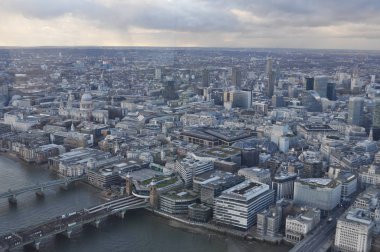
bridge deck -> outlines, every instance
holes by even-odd
[[[72,178],[67,178],[56,180],[41,183],[32,185],[17,189],[9,189],[9,191],[0,194],[0,198],[7,198],[24,193],[29,192],[35,191],[40,189],[43,188],[53,187],[53,186],[69,184],[75,181],[78,181],[83,179],[83,177],[74,177]]]
[[[83,209],[77,212],[72,213],[54,218],[44,223],[22,229],[16,232],[5,234],[0,237],[0,251],[12,249],[36,242],[46,237],[65,232],[73,228],[87,224],[119,212],[127,210],[147,207],[145,200],[137,198],[133,196],[129,196],[111,201],[88,209]]]

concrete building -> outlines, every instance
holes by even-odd
[[[193,190],[200,193],[200,199],[202,203],[209,206],[213,206],[214,200],[217,197],[225,190],[243,182],[244,181],[244,177],[229,173],[230,172],[225,172],[218,170],[212,170],[193,177]]]
[[[283,173],[276,174],[273,179],[272,184],[272,188],[275,192],[276,197],[276,201],[283,199],[291,199],[293,198],[294,190],[294,183],[297,178],[297,174],[295,173],[287,173],[281,172]]]
[[[364,186],[373,185],[379,185],[380,183],[380,166],[377,164],[371,164],[373,165],[365,166],[361,167],[359,173],[359,183]]]
[[[247,91],[235,90],[233,91],[228,91],[224,92],[224,107],[228,110],[229,110],[233,108],[243,108],[248,109],[252,107],[252,95],[251,91]]]
[[[176,160],[175,169],[179,174],[184,181],[186,187],[192,185],[193,176],[195,176],[213,169],[213,163],[210,161],[203,161],[195,159],[191,157],[187,157],[185,158],[180,160]]]
[[[319,209],[304,209],[303,212],[294,216],[288,215],[286,219],[285,232],[285,240],[292,243],[296,243],[300,241],[312,230],[317,226],[320,220],[321,213]]]
[[[279,231],[281,226],[282,210],[281,206],[277,205],[275,205],[267,209],[266,209],[257,214],[257,233],[261,235],[262,236],[267,236],[274,237]]]
[[[371,250],[372,234],[374,224],[369,215],[368,211],[362,209],[356,208],[352,208],[342,215],[337,222],[336,232],[335,237],[334,246],[337,251],[346,252],[367,252]]]
[[[255,167],[250,167],[252,168],[243,168],[238,171],[238,174],[245,177],[245,178],[255,182],[258,182],[270,185],[271,183],[271,177],[270,170],[268,169],[263,169]]]
[[[274,203],[274,191],[270,189],[268,185],[256,182],[246,181],[226,190],[218,197],[214,200],[214,220],[218,223],[225,225],[231,226],[238,229],[246,230],[256,223],[257,217],[257,213]]]
[[[198,196],[195,192],[188,190],[179,190],[175,191],[170,191],[159,196],[159,204],[160,210],[164,211],[171,214],[178,214],[187,215],[188,213],[188,206],[196,202],[198,198]]]
[[[340,182],[335,180],[329,179],[310,178],[308,179],[300,179],[295,182],[294,187],[294,203],[300,205],[304,205],[312,207],[318,208],[325,211],[330,211],[336,207],[340,203],[341,197],[342,186]]]
[[[210,219],[212,215],[212,208],[205,205],[196,203],[194,203],[188,206],[188,215],[190,219],[195,221],[202,222],[206,222]]]

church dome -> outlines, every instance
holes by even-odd
[[[84,93],[81,98],[81,102],[88,102],[92,101],[92,96],[88,93]]]

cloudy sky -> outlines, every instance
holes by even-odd
[[[274,47],[297,48],[380,49],[380,0],[375,0],[0,0],[0,46],[90,45],[111,46],[194,46],[217,47]]]

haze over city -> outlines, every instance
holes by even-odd
[[[238,0],[234,1],[216,0],[144,0],[140,1],[100,0],[1,0],[0,5],[0,13],[1,17],[0,30],[1,37],[0,46],[165,46],[188,47],[254,47],[355,49],[380,50],[380,2],[372,0],[363,1],[349,0],[345,1],[275,0],[264,1]]]

